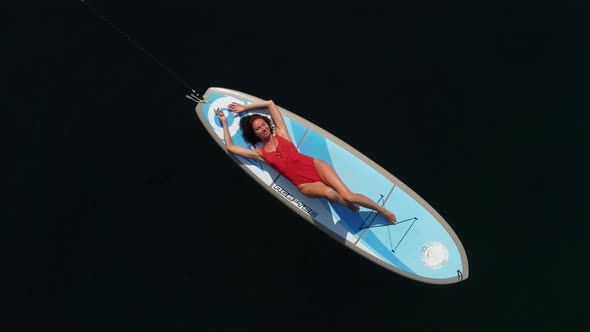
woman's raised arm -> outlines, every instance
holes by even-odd
[[[215,109],[215,113],[222,123],[224,136],[225,146],[228,151],[233,153],[247,158],[265,161],[261,153],[258,149],[253,150],[234,144],[227,124],[227,120],[223,111],[219,109]]]

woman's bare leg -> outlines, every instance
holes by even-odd
[[[324,184],[335,191],[338,197],[333,197],[335,203],[351,207],[351,204],[358,205],[374,210],[386,217],[390,221],[395,224],[396,220],[396,216],[390,211],[386,209],[364,195],[351,192],[347,186],[343,182],[332,167],[325,161],[314,159],[316,168]],[[303,187],[310,185],[314,186],[307,188],[299,188],[305,190],[301,192],[306,195],[307,195],[304,191],[308,191],[312,195],[316,194],[321,197],[325,197],[330,192],[321,186],[315,185],[317,182],[300,186]],[[345,204],[339,203],[341,200],[345,202]]]
[[[342,198],[335,190],[321,182],[315,182],[299,185],[298,188],[301,193],[308,197],[315,198],[324,198],[328,200],[333,203],[345,206],[354,211],[359,211],[359,205],[347,201]]]

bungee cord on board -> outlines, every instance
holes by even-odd
[[[388,223],[384,224],[373,224],[377,216],[376,212],[373,211],[367,215],[363,221],[363,223],[357,228],[360,230],[371,228],[382,227],[386,226],[387,231],[390,245],[390,250],[394,253],[406,236],[415,223],[418,219],[417,217],[413,217],[402,220],[395,223],[397,224],[392,224]],[[403,223],[408,221],[412,221],[412,223],[406,231],[398,242],[394,248],[391,233],[390,226],[398,226]],[[384,197],[381,193],[380,198],[377,202],[378,204],[383,200],[382,206],[385,204]],[[374,216],[373,217],[366,227],[365,225],[370,216]]]
[[[199,97],[199,96],[195,91],[178,73],[174,71],[141,45],[141,44],[127,33],[121,29],[110,20],[103,15],[99,13],[99,11],[85,0],[80,0],[90,11],[92,14],[121,35],[137,49],[139,50],[151,59],[157,64],[161,67],[170,75],[185,86],[185,87],[192,92],[185,96],[191,100],[197,103],[209,103],[209,102]]]

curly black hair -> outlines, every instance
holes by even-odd
[[[240,126],[242,130],[242,135],[245,141],[254,146],[259,142],[261,142],[261,138],[257,137],[252,127],[252,122],[257,119],[263,119],[267,124],[271,130],[274,135],[274,126],[269,118],[263,115],[257,114],[253,114],[240,118]]]

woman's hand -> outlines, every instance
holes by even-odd
[[[214,113],[215,113],[222,123],[222,124],[226,124],[227,120],[227,119],[224,113],[220,108],[216,108],[214,111]]]
[[[239,113],[245,111],[245,105],[239,104],[235,102],[233,102],[229,104],[228,109],[233,112],[235,113]]]

